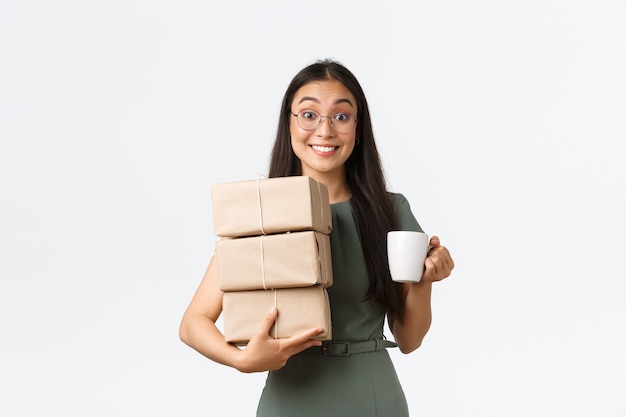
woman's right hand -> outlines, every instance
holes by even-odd
[[[270,331],[276,320],[278,312],[274,307],[267,314],[259,326],[257,331],[252,337],[245,348],[241,352],[241,360],[237,368],[239,371],[247,373],[275,370],[282,368],[290,357],[307,349],[314,346],[321,346],[322,341],[312,339],[324,331],[320,328],[313,328],[288,338],[275,339],[270,336]]]

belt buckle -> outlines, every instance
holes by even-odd
[[[351,355],[350,342],[346,341],[326,341],[328,342],[323,342],[322,347],[322,354],[326,356],[335,356],[346,357]]]

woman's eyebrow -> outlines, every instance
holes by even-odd
[[[312,101],[319,104],[320,102],[317,98],[308,96],[304,96],[299,100],[298,104],[300,104],[305,101]],[[346,103],[352,107],[354,107],[352,102],[347,98],[343,98],[336,100],[334,104]]]
[[[352,102],[347,98],[342,98],[335,101],[335,104],[346,103],[352,107],[354,107]]]
[[[321,103],[320,102],[317,98],[308,96],[303,96],[298,103],[299,104],[300,104],[305,101],[312,101],[317,103]]]

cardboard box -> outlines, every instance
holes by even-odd
[[[223,239],[216,242],[216,255],[220,289],[224,291],[234,291],[299,287],[310,286],[318,284],[324,287],[332,286],[333,280],[330,241],[329,236],[321,233],[310,231],[288,233],[228,239]]]
[[[217,184],[212,187],[214,231],[218,237],[239,237],[309,230],[329,234],[333,228],[327,186],[306,175],[241,181]]]
[[[270,335],[275,338],[287,338],[309,329],[319,327],[325,330],[315,339],[324,340],[332,340],[330,305],[326,288],[319,286],[271,290],[260,290],[229,292],[223,293],[223,317],[224,335],[227,342],[239,345],[246,345],[272,306],[276,307],[278,311],[276,322],[270,331]]]

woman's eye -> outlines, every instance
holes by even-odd
[[[303,118],[311,120],[315,120],[317,118],[317,114],[315,112],[309,111],[304,111],[300,114],[302,114]]]
[[[347,122],[349,121],[351,117],[349,114],[342,113],[338,113],[334,115],[334,119],[341,122]]]

